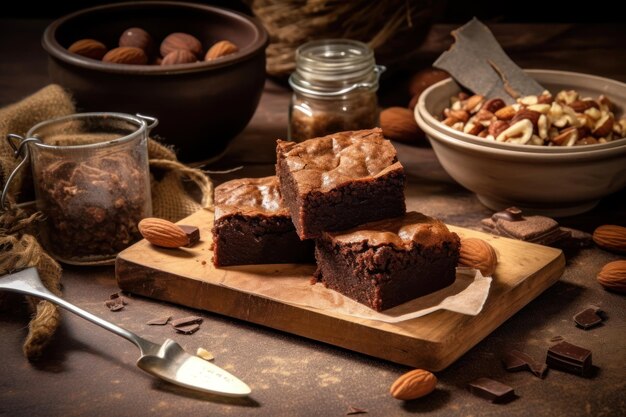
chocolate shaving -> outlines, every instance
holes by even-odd
[[[586,330],[596,326],[600,324],[604,319],[604,312],[598,307],[594,306],[590,306],[590,307],[576,314],[573,318],[577,326]]]
[[[153,319],[147,322],[148,325],[165,325],[171,320],[171,316],[165,316],[165,317]]]
[[[180,327],[189,325],[194,324],[198,324],[202,323],[203,319],[202,317],[196,316],[187,316],[189,317],[185,317],[174,320],[171,321],[171,325],[174,327]]]
[[[185,334],[192,334],[199,330],[200,326],[199,324],[189,324],[191,325],[181,326],[176,326],[175,329],[177,332]]]
[[[460,84],[474,93],[482,95],[488,98],[501,98],[508,104],[514,103],[517,96],[540,95],[545,89],[516,65],[506,54],[488,28],[475,18],[468,23],[452,32],[455,42],[449,50],[444,52],[435,62],[432,66],[447,71]]]
[[[346,414],[347,415],[363,414],[368,413],[367,409],[364,409],[350,405]]]
[[[512,372],[527,370],[531,371],[536,377],[542,378],[546,375],[547,367],[545,364],[538,362],[526,353],[516,350],[512,350],[511,352],[507,353],[503,359],[504,366],[507,371]]]

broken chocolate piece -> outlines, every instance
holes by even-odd
[[[575,246],[579,248],[591,247],[593,244],[592,234],[579,230],[571,228],[565,227],[561,227],[561,230],[570,233],[569,239],[565,239],[566,244],[569,246]]]
[[[488,28],[475,18],[462,27],[451,32],[456,41],[451,48],[443,53],[432,66],[446,71],[460,84],[475,93],[490,98],[501,98],[508,104],[514,103],[516,97],[531,95],[539,95],[545,90],[542,86],[529,76],[508,57]]]
[[[122,303],[123,305],[127,305],[128,303],[127,299],[124,297],[119,293],[115,293],[110,295],[110,300],[112,300],[119,299]]]
[[[105,302],[106,307],[108,307],[110,311],[119,311],[123,309],[125,304],[123,301],[122,297],[118,297],[116,298],[110,299],[106,301]]]
[[[172,316],[165,316],[165,317],[153,319],[147,322],[148,325],[165,325],[170,321],[171,317]]]
[[[199,330],[200,326],[200,325],[196,323],[194,324],[187,325],[181,326],[176,326],[175,329],[177,332],[185,334],[192,334]]]
[[[174,327],[179,327],[194,324],[198,324],[202,323],[203,319],[202,317],[196,316],[187,316],[189,317],[185,317],[174,320],[171,321],[171,325]]]
[[[494,214],[492,217],[481,220],[483,229],[493,234],[519,240],[550,246],[554,246],[571,236],[568,231],[564,231],[554,219],[543,216],[522,216],[520,209],[510,208],[507,211]],[[508,220],[510,214],[511,218],[516,220]]]
[[[199,228],[195,226],[185,225],[178,225],[185,233],[186,234],[188,238],[188,243],[184,246],[189,247],[190,247],[196,244],[200,239],[200,235]]]
[[[586,330],[587,329],[594,327],[600,324],[603,320],[603,311],[598,307],[594,306],[590,306],[590,307],[576,314],[573,318],[577,326],[582,328]]]
[[[503,359],[503,362],[507,371],[514,372],[524,370],[529,370],[536,376],[540,378],[544,377],[548,367],[545,364],[535,361],[532,357],[525,353],[517,350],[512,350],[511,352],[507,353]]]
[[[514,390],[509,386],[489,378],[480,378],[469,383],[468,387],[471,393],[482,398],[488,399],[494,403],[506,403],[512,401],[516,396]]]
[[[585,377],[591,376],[592,370],[592,352],[581,347],[563,341],[549,348],[546,358],[546,363],[550,368],[558,369]]]

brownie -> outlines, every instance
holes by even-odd
[[[369,223],[347,231],[339,232],[325,232],[316,241],[315,253],[317,264],[316,276],[324,285],[377,311],[384,310],[451,285],[455,280],[455,269],[458,263],[460,243],[459,237],[451,231],[440,221],[416,212],[409,212],[403,216]]]
[[[341,132],[309,140],[299,143],[277,140],[277,162],[276,171],[279,178],[281,191],[299,236],[303,239],[318,237],[324,231],[333,231],[344,230],[371,221],[400,216],[405,213],[404,187],[405,179],[404,169],[397,159],[395,147],[383,136],[381,128],[366,130]]]
[[[213,261],[216,266],[224,266],[254,264],[290,263],[313,263],[313,241],[301,241],[296,233],[288,211],[284,205],[280,194],[277,176],[252,179],[247,178],[234,180],[225,183],[215,188],[215,219],[213,229]]]

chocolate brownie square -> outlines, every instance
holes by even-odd
[[[402,165],[398,162],[395,149],[384,137],[380,128],[368,130],[341,132],[297,143],[277,140],[277,164],[276,171],[280,181],[281,192],[291,214],[292,220],[301,239],[318,237],[324,231],[344,230],[364,223],[381,219],[400,216],[406,212],[404,196],[405,175]]]
[[[216,266],[224,266],[254,264],[290,263],[313,263],[313,241],[301,241],[296,233],[288,211],[284,205],[280,194],[277,176],[253,179],[248,178],[232,180],[215,188],[215,219],[213,229],[213,261]]]
[[[460,239],[440,221],[416,212],[410,212],[403,216],[369,223],[347,231],[339,232],[324,232],[316,242],[315,254],[318,267],[315,275],[325,286],[378,311],[384,310],[451,285],[455,281],[457,264],[459,257]]]

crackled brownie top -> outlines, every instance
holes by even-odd
[[[277,176],[272,176],[261,178],[245,178],[232,180],[222,184],[215,189],[215,218],[217,219],[226,215],[239,213],[248,216],[261,215],[278,215],[289,216],[288,210],[283,204],[279,189],[279,184]]]
[[[396,150],[390,142],[385,139],[380,128],[365,130],[341,132],[322,137],[310,139],[300,143],[277,140],[277,152],[279,161],[284,160],[293,176],[301,194],[313,191],[327,191],[345,183],[357,180],[375,178],[396,170],[403,170],[402,165],[397,161]]]
[[[459,238],[440,221],[417,212],[408,212],[404,216],[368,223],[346,231],[336,232],[325,232],[323,237],[329,237],[340,243],[346,244],[367,242],[368,246],[376,246],[391,245],[402,250],[408,250],[415,245],[419,245],[425,248],[438,247],[444,242],[455,241]]]

